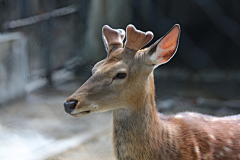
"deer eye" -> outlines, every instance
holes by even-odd
[[[119,73],[113,78],[116,79],[122,79],[126,77],[128,75],[125,73]]]

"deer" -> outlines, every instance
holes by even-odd
[[[107,53],[107,57],[95,64],[92,70],[92,76],[64,102],[65,111],[72,116],[77,117],[81,117],[86,116],[92,113],[109,111],[112,110],[113,131],[112,138],[114,149],[114,153],[117,160],[235,160],[240,159],[240,115],[221,117],[216,117],[193,112],[182,112],[170,115],[164,115],[156,110],[154,77],[153,72],[159,66],[168,62],[175,54],[178,47],[180,35],[180,25],[176,23],[168,33],[148,47],[142,48],[153,39],[153,33],[150,31],[144,32],[136,29],[134,25],[129,24],[126,29],[126,39],[124,44],[125,32],[123,29],[114,29],[105,24],[102,29],[102,37]]]

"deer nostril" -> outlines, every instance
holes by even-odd
[[[64,102],[65,111],[68,113],[70,113],[75,109],[78,102],[77,100],[72,100],[68,102]]]

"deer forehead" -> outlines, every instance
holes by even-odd
[[[96,74],[100,74],[104,76],[112,76],[112,75],[120,72],[123,73],[127,73],[129,69],[129,68],[126,62],[125,62],[121,60],[118,61],[107,62],[107,60],[105,63],[97,64],[95,65],[98,65],[93,68],[93,74],[98,73]]]
[[[137,64],[137,60],[143,53],[143,51],[139,51],[136,55],[135,57],[131,57],[131,58],[123,56],[122,49],[119,49],[110,55],[110,56],[103,60],[97,63],[92,70],[94,73],[97,72],[105,73],[106,74],[114,72],[119,72],[123,71],[127,72],[131,69],[137,68],[133,66]]]

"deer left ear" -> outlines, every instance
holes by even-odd
[[[177,24],[173,26],[173,27],[165,36],[157,41],[151,46],[150,45],[149,50],[146,56],[147,56],[146,61],[147,64],[152,66],[155,68],[160,65],[166,63],[173,57],[176,52],[177,51],[180,34],[180,25]]]

